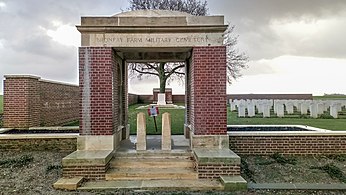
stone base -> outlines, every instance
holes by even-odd
[[[57,182],[53,184],[54,189],[67,190],[77,190],[77,189],[81,184],[83,181],[83,177],[74,177],[72,178],[60,178]]]
[[[229,149],[229,136],[227,135],[193,135],[195,134],[191,131],[190,130],[191,145],[191,149],[200,148],[219,149]]]
[[[77,140],[77,150],[115,150],[119,147],[120,143],[124,136],[123,129],[120,129],[120,131],[117,131],[115,134],[111,135],[91,135],[79,136]],[[125,138],[127,136],[127,132],[126,131],[126,135]]]
[[[227,191],[234,191],[247,190],[247,181],[240,176],[220,176],[221,183],[224,185],[224,190]]]
[[[190,139],[190,126],[186,124],[184,124],[184,135],[186,139]]]
[[[240,163],[241,165],[240,157],[230,150],[228,149],[213,149],[199,148],[193,150],[193,154],[195,161],[195,168],[198,173],[199,178],[206,178],[211,179],[218,178],[223,175],[226,176],[240,176]]]
[[[76,151],[67,156],[62,159],[63,173],[63,177],[69,178],[76,177],[83,177],[86,179],[96,180],[105,179],[105,175],[109,167],[109,163],[113,156],[113,150],[101,150],[89,151],[83,150],[85,151]]]

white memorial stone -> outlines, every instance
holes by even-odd
[[[248,100],[250,101],[247,101],[247,106],[248,116],[250,117],[254,117],[255,115],[255,106],[252,101]]]
[[[141,150],[146,150],[146,123],[145,114],[143,112],[139,112],[137,115],[137,137],[136,150],[143,151]]]
[[[277,104],[276,106],[277,112],[276,113],[278,117],[284,117],[284,105],[282,104]]]
[[[330,115],[334,118],[338,118],[338,106],[334,104],[332,106],[331,104],[330,111]]]
[[[162,150],[171,150],[171,118],[170,113],[166,113],[168,112],[162,114]]]
[[[159,92],[158,97],[157,105],[166,105],[165,94],[166,93],[160,93]]]
[[[292,106],[294,106],[292,102],[289,101],[285,103],[287,114],[293,114],[294,112],[294,107]]]
[[[300,108],[301,115],[302,114],[307,114],[308,112],[307,113],[309,106],[309,104],[305,102],[302,102]]]
[[[314,102],[312,103],[311,103],[309,108],[310,112],[310,117],[314,118],[318,118],[317,108],[317,104]]]
[[[324,103],[320,102],[317,104],[317,114],[323,114],[325,110],[325,106]]]
[[[263,105],[263,116],[264,118],[269,117],[270,117],[270,114],[271,104],[267,104],[269,103]]]
[[[240,103],[238,106],[238,117],[245,117],[245,108],[246,108],[245,104]]]

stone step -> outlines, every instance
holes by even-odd
[[[123,168],[119,169],[117,168],[113,168],[109,170],[108,170],[106,174],[106,180],[161,180],[168,179],[166,180],[179,179],[198,179],[198,173],[196,172],[191,168]]]
[[[118,157],[113,159],[110,163],[110,167],[113,168],[180,168],[193,168],[194,166],[194,161],[192,161],[190,157],[180,158],[168,158],[170,159],[164,158],[136,158]]]
[[[140,152],[135,151],[115,152],[114,157],[119,157],[138,158],[183,158],[192,157],[192,153],[184,150],[180,150],[164,151],[158,150],[160,151],[152,151],[148,150],[146,151],[138,151]]]
[[[224,188],[220,181],[216,179],[213,180],[209,179],[202,179],[196,180],[141,180],[127,181],[128,180],[121,181],[93,181],[85,182],[82,186],[77,189],[80,190],[108,190],[121,189],[144,190],[148,190],[152,191],[156,190],[169,191],[177,191],[175,190],[184,191],[220,191],[224,190]]]

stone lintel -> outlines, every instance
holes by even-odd
[[[113,156],[113,150],[98,150],[90,151],[84,150],[80,150],[72,153],[62,159],[62,163],[63,167],[72,166],[86,166],[99,165],[103,166],[107,164],[111,159]]]
[[[200,148],[196,148],[198,149],[193,149],[193,152],[196,160],[199,165],[208,164],[215,164],[219,163],[226,164],[235,165],[239,165],[240,163],[240,157],[232,151],[229,149],[214,149]]]

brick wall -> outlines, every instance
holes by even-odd
[[[80,135],[113,135],[113,126],[118,124],[112,119],[117,119],[117,112],[113,112],[116,105],[113,105],[113,102],[118,102],[118,100],[112,100],[119,97],[115,94],[113,94],[112,88],[117,89],[119,83],[113,82],[113,76],[117,77],[118,75],[116,71],[114,53],[111,47],[79,47],[79,72],[80,94],[80,104],[81,108],[80,115]]]
[[[346,154],[346,134],[342,135],[325,134],[325,135],[320,134],[312,135],[272,135],[262,136],[258,135],[254,136],[255,135],[232,135],[232,132],[230,135],[230,149],[239,155],[245,155],[249,154],[254,155],[268,155],[276,153],[276,152],[284,154],[293,155],[308,155],[331,154]]]
[[[105,180],[105,175],[110,166],[109,163],[105,165],[92,165],[88,166],[84,165],[82,166],[63,166],[63,177],[69,178],[72,177],[81,176],[88,180]]]
[[[77,137],[69,138],[30,138],[26,137],[24,138],[18,138],[14,139],[8,138],[1,138],[0,141],[0,151],[7,151],[9,150],[22,151],[71,151],[71,152],[76,150],[77,141]]]
[[[43,80],[39,77],[24,75],[6,75],[4,82],[4,127],[15,128],[26,128],[43,125],[48,126],[61,124],[78,119],[79,112],[78,101],[78,86],[71,85]]]
[[[78,86],[52,82],[50,81],[40,80],[40,92],[41,110],[40,114],[41,118],[41,125],[46,126],[50,126],[57,125],[69,122],[73,120],[79,120],[79,90]]]
[[[195,169],[198,173],[199,180],[200,179],[216,179],[220,178],[221,175],[233,176],[237,176],[241,174],[240,170],[240,166],[235,164],[236,165],[232,165],[224,163],[205,164],[201,164],[195,163]]]
[[[214,47],[194,47],[192,54],[192,63],[190,67],[190,95],[191,96],[189,113],[190,117],[191,128],[194,132],[195,135],[224,135],[228,132],[226,128],[227,124],[226,87],[226,46],[216,46]]]

